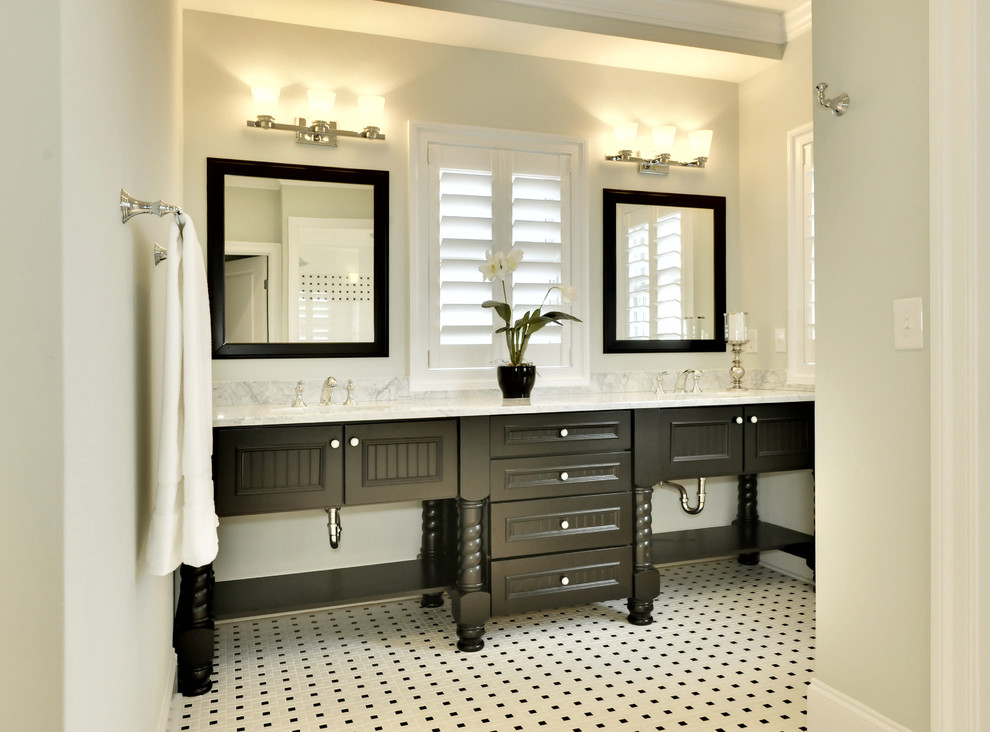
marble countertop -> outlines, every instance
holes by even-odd
[[[659,397],[650,392],[559,394],[538,394],[529,399],[505,400],[498,396],[487,396],[437,399],[425,398],[412,398],[389,401],[369,401],[350,406],[336,404],[326,407],[315,406],[297,407],[274,405],[250,405],[218,406],[214,408],[214,426],[239,426],[350,422],[516,414],[526,414],[617,409],[666,408],[785,402],[814,401],[814,392],[768,389],[741,390],[693,394],[666,394]]]

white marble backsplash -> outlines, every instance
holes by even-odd
[[[215,407],[262,405],[291,405],[295,399],[295,391],[298,379],[288,380],[244,381],[218,381],[213,383],[213,403]],[[492,388],[477,390],[410,392],[408,377],[353,378],[354,398],[358,403],[377,401],[398,401],[408,399],[451,399],[459,397],[467,398],[499,394],[492,371]],[[653,392],[656,388],[657,371],[638,371],[634,372],[602,372],[592,374],[588,386],[554,386],[537,381],[536,390],[551,394],[622,393]],[[808,392],[815,391],[813,385],[788,384],[784,370],[747,370],[742,384],[749,390],[788,390]],[[703,392],[725,391],[732,385],[728,369],[704,371],[699,383]],[[320,402],[323,379],[303,379],[303,399],[306,404],[315,405]],[[346,397],[346,379],[338,379],[338,385],[334,392],[334,403],[342,403]],[[673,391],[677,374],[673,372],[664,378],[664,386],[668,392]]]

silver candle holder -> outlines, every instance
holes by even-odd
[[[733,364],[729,371],[733,383],[729,390],[745,390],[741,383],[745,370],[742,366],[740,360],[742,348],[748,341],[748,332],[746,322],[747,313],[742,312],[725,313],[725,336],[732,350],[733,356]]]

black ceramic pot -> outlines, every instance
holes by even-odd
[[[523,365],[519,366],[497,366],[497,380],[504,398],[529,398],[536,379],[536,367],[532,365]]]

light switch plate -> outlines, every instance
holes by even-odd
[[[775,328],[775,352],[782,353],[786,352],[787,348],[786,333],[786,328]]]
[[[894,349],[899,350],[922,349],[924,344],[922,300],[919,296],[914,298],[894,299],[893,304]]]

